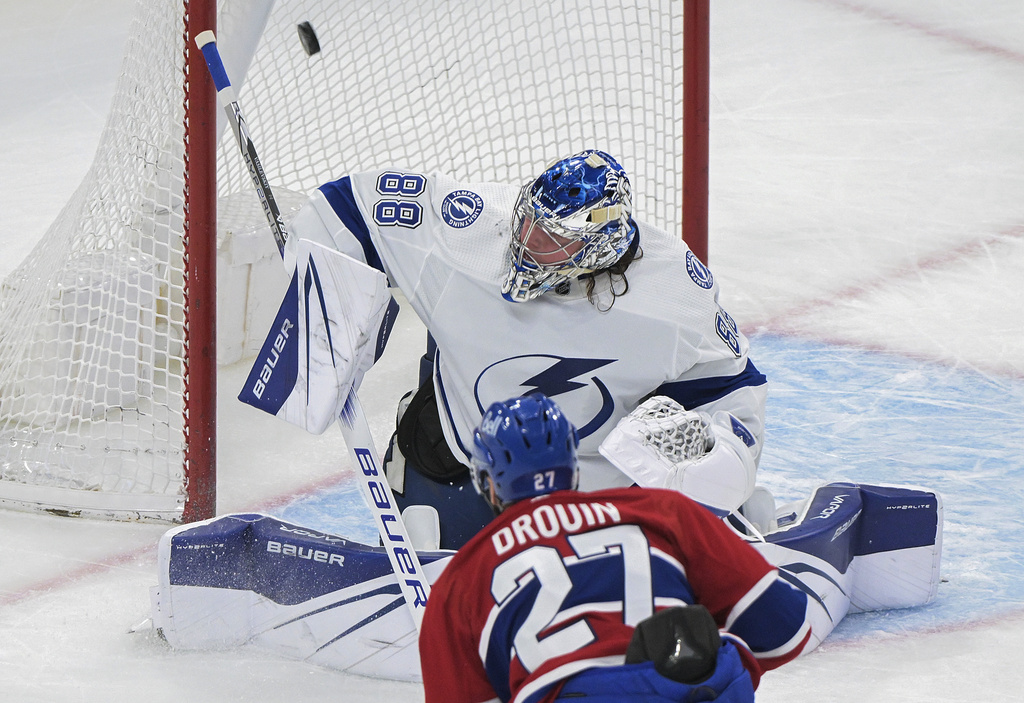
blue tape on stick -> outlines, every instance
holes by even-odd
[[[201,47],[205,59],[217,90],[219,92],[231,87],[230,81],[227,74],[215,42],[210,42]]]

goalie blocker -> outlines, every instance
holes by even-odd
[[[384,550],[261,515],[231,515],[173,529],[163,536],[159,549],[159,585],[152,590],[152,621],[173,648],[204,649],[248,645],[330,668],[377,677],[402,680],[420,680],[417,633]],[[936,493],[912,488],[836,483],[819,487],[799,510],[780,515],[781,528],[765,537],[747,537],[784,578],[808,594],[813,632],[809,652],[850,612],[910,607],[928,603],[937,595],[943,509]],[[428,579],[433,584],[453,552],[420,552],[419,556]]]
[[[384,274],[344,254],[309,241],[292,238],[287,245],[288,259],[295,262],[292,278],[269,334],[238,398],[242,401],[315,434],[321,434],[336,421],[349,398],[358,388],[365,373],[382,354],[398,312],[398,305],[390,295]]]

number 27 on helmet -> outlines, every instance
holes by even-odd
[[[575,489],[578,481],[577,453],[578,439],[576,429],[552,400],[539,393],[492,404],[484,415],[476,431],[471,452],[471,472],[476,489],[498,512],[516,501],[561,490]]]

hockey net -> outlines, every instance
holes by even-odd
[[[677,232],[682,203],[683,87],[683,0],[527,2],[526,0],[344,2],[321,0],[222,0],[217,10],[219,44],[255,142],[287,218],[317,185],[350,172],[383,166],[446,172],[466,181],[524,182],[554,159],[594,146],[614,154],[631,175],[638,217]],[[139,0],[110,113],[91,171],[28,258],[7,277],[0,290],[0,505],[122,519],[181,520],[211,516],[211,505],[190,511],[199,487],[212,480],[212,468],[197,460],[196,444],[214,442],[194,429],[195,403],[216,396],[208,378],[194,378],[195,319],[188,306],[196,276],[189,273],[193,167],[185,149],[191,115],[188,17],[205,3],[198,0]],[[224,262],[271,260],[277,253],[229,130],[221,129],[217,157],[218,281],[228,291],[234,284]],[[218,300],[220,360],[230,361],[255,352],[270,321]],[[308,22],[304,45],[296,28]]]

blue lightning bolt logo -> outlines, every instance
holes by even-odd
[[[612,362],[614,360],[592,359],[568,359],[562,358],[544,371],[526,380],[522,385],[526,389],[524,396],[537,391],[553,398],[558,395],[584,387],[586,383],[577,382],[571,379],[587,374]]]
[[[494,367],[512,362],[541,358],[555,360],[546,369],[529,377],[518,386],[521,395],[527,395],[538,392],[552,398],[588,387],[596,389],[601,397],[597,411],[589,421],[584,418],[573,418],[581,438],[588,436],[599,429],[613,415],[615,403],[611,393],[606,386],[597,376],[591,375],[596,370],[613,363],[616,359],[598,359],[566,358],[547,355],[525,355],[507,359],[492,365],[483,371],[477,381],[475,391],[477,402],[481,415],[484,411],[480,396],[480,383],[484,376]],[[515,386],[505,386],[511,391]],[[593,408],[592,401],[587,406]]]

